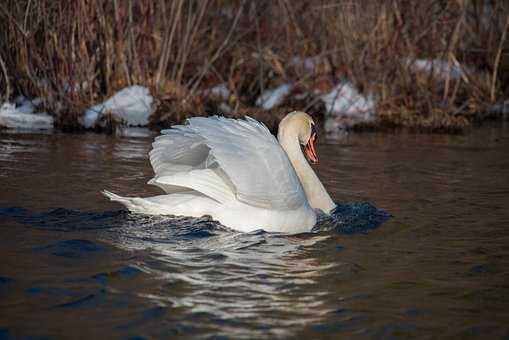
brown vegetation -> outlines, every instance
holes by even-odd
[[[504,0],[461,0],[313,1],[148,0],[131,1],[87,0],[56,1],[50,0],[4,0],[0,6],[0,95],[7,97],[17,94],[45,97],[48,111],[54,113],[61,128],[77,128],[79,116],[89,107],[127,85],[138,84],[148,86],[161,105],[152,118],[153,125],[169,125],[191,115],[217,113],[219,102],[201,95],[203,89],[221,83],[227,84],[231,94],[227,101],[233,109],[232,116],[254,111],[255,100],[263,90],[291,80],[295,85],[294,92],[311,93],[303,100],[296,100],[291,96],[282,106],[293,109],[308,110],[323,116],[325,108],[316,101],[316,93],[325,93],[342,79],[347,79],[365,93],[374,93],[377,99],[377,121],[374,126],[410,127],[433,131],[456,131],[484,117],[490,106],[507,98],[509,87],[509,63],[507,31],[509,24],[509,3]],[[429,72],[414,72],[406,62],[417,58],[440,59],[450,65],[460,65],[471,71],[456,79],[449,77],[438,79]],[[319,56],[318,66],[312,73],[290,61],[295,57]],[[259,113],[255,115],[265,121],[275,121],[273,112]]]

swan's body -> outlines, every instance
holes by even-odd
[[[315,159],[313,125],[312,119],[304,112],[292,112],[281,121],[277,140],[264,125],[252,119],[238,120],[216,117],[207,118],[197,117],[189,119],[187,125],[175,126],[171,129],[162,131],[162,135],[156,138],[149,156],[156,175],[149,183],[161,187],[167,194],[148,198],[122,197],[106,191],[103,193],[112,200],[122,203],[132,212],[145,214],[199,217],[209,215],[227,227],[244,232],[260,229],[271,231],[295,233],[310,231],[316,222],[316,209],[329,213],[335,205],[304,157],[299,144],[307,144],[306,154]]]

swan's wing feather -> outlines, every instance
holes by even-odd
[[[208,162],[216,162],[234,187],[237,199],[247,204],[270,209],[296,209],[306,202],[306,198],[298,177],[285,152],[276,139],[264,125],[253,119],[237,120],[220,117],[205,118],[201,117],[196,117],[188,120],[189,124],[189,129],[205,139],[205,143],[210,149]]]
[[[209,154],[209,147],[205,144],[205,140],[197,134],[190,131],[182,131],[178,129],[161,130],[162,135],[156,137],[151,151],[149,155],[151,164],[157,177],[172,175],[176,173],[189,171],[195,169],[202,169],[206,167],[204,163]]]
[[[189,189],[199,192],[221,203],[225,203],[234,199],[234,195],[230,188],[218,174],[212,169],[202,169],[200,170],[192,170],[188,172],[182,172],[171,175],[163,176],[152,179],[149,183],[160,187],[167,192],[172,192],[189,191]]]
[[[153,144],[153,149],[150,153],[150,160],[156,175],[149,183],[158,186],[168,193],[173,193],[193,189],[221,202],[234,198],[247,204],[259,207],[284,210],[298,208],[307,201],[298,177],[286,154],[276,139],[264,125],[248,117],[244,120],[235,120],[217,116],[208,118],[202,117],[189,118],[188,124],[175,126],[170,129],[161,131],[162,135],[156,138]]]

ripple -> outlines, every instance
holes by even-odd
[[[103,272],[93,275],[92,279],[97,281],[102,284],[105,284],[113,280],[123,280],[134,279],[143,272],[143,271],[136,267],[132,266],[125,266],[115,271],[109,272]]]
[[[118,218],[123,218],[128,214],[124,211],[120,210],[116,211],[96,212],[83,212],[79,210],[59,208],[40,213],[31,211],[23,208],[13,207],[8,207],[4,208],[0,208],[0,217],[14,221],[21,224],[24,224],[39,228],[56,231],[70,231],[83,230],[104,229],[118,226]]]
[[[92,255],[98,255],[97,253],[104,252],[104,248],[98,244],[88,240],[64,240],[46,246],[33,248],[36,253],[43,253],[50,254],[56,256],[70,258],[83,258]]]

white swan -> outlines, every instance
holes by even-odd
[[[169,215],[199,217],[208,215],[229,228],[244,232],[262,229],[272,232],[296,233],[310,231],[317,221],[316,208],[328,214],[336,206],[305,158],[300,145],[305,145],[305,154],[311,162],[318,162],[314,146],[317,136],[312,118],[304,112],[291,112],[279,123],[278,141],[262,123],[248,117],[244,120],[219,117],[196,117],[188,119],[186,125],[173,126],[155,139],[149,156],[156,176],[148,182],[163,189],[167,194],[148,198],[122,197],[104,190],[105,196],[126,206],[131,212],[156,215]]]

